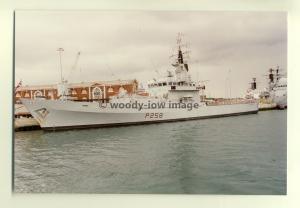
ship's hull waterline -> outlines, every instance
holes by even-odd
[[[202,106],[196,109],[189,110],[187,109],[170,108],[158,109],[113,109],[109,107],[105,108],[101,108],[97,102],[76,102],[56,100],[33,100],[23,99],[22,102],[39,123],[42,129],[47,130],[60,130],[82,128],[107,127],[146,124],[181,121],[212,118],[248,114],[254,114],[258,112],[258,107],[257,103],[229,104],[228,105]]]
[[[279,109],[283,109],[287,108],[287,97],[285,96],[277,96],[279,97],[275,97],[274,100],[274,101]]]

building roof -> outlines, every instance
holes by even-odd
[[[131,84],[135,82],[138,82],[134,79],[132,80],[121,80],[103,81],[96,81],[88,82],[74,83],[70,83],[68,84],[69,88],[73,88],[88,87],[95,85],[104,85],[108,86],[117,85],[126,85]],[[57,85],[55,84],[51,84],[47,85],[31,85],[21,86],[17,88],[16,92],[20,91],[29,90],[36,90],[53,89],[57,89]]]

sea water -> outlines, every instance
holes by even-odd
[[[273,110],[250,115],[180,122],[122,127],[75,130],[52,132],[36,131],[16,132],[14,140],[14,191],[24,193],[120,193],[183,194],[286,194],[287,140],[287,110]]]

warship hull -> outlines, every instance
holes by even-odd
[[[233,116],[247,114],[254,114],[258,112],[258,107],[257,103],[253,102],[237,104],[211,105],[203,105],[198,108],[192,109],[191,110],[174,108],[150,109],[117,109],[109,107],[104,107],[95,102],[79,102],[55,100],[35,100],[23,99],[22,101],[31,114],[39,123],[41,128],[45,130],[53,130],[82,128],[105,127],[146,124],[168,122],[182,121],[200,119],[214,118],[218,117]]]

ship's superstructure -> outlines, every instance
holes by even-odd
[[[188,52],[182,50],[181,35],[179,34],[177,39],[178,49],[177,54],[170,56],[172,57],[176,56],[175,63],[172,64],[174,70],[166,70],[166,76],[152,79],[148,81],[148,91],[151,96],[155,97],[159,97],[167,99],[171,101],[191,100],[195,102],[200,102],[199,89],[200,91],[201,86],[192,81],[191,76],[189,72],[189,67],[187,61],[184,60],[184,54],[187,54]]]
[[[177,41],[178,46],[177,48],[176,61],[172,65],[175,69],[168,71],[166,76],[151,80],[148,83],[149,96],[131,95],[121,92],[117,95],[112,97],[108,100],[95,100],[92,102],[76,102],[65,99],[55,100],[45,100],[39,99],[35,100],[21,99],[23,103],[38,122],[43,129],[53,129],[82,128],[100,126],[114,126],[136,124],[178,121],[235,115],[257,113],[258,107],[255,100],[244,100],[239,102],[223,104],[213,103],[208,104],[200,98],[205,87],[197,84],[193,82],[190,74],[188,64],[184,59],[184,52],[182,51],[181,36],[179,35]]]
[[[272,96],[275,103],[276,103],[279,108],[284,109],[282,108],[287,108],[287,78],[280,78],[277,82],[275,86],[274,86],[272,91],[271,92],[271,98]]]
[[[274,70],[270,69],[269,74],[269,86],[267,90],[269,92],[270,96],[271,99],[276,103],[277,107],[282,109],[287,107],[287,79],[284,75],[280,73],[280,69],[278,65],[276,69],[277,70]],[[275,72],[275,73],[272,72],[276,71]]]
[[[256,78],[252,78],[252,82],[250,84],[250,88],[247,90],[245,98],[248,99],[259,99],[260,93],[257,88],[257,83]]]

